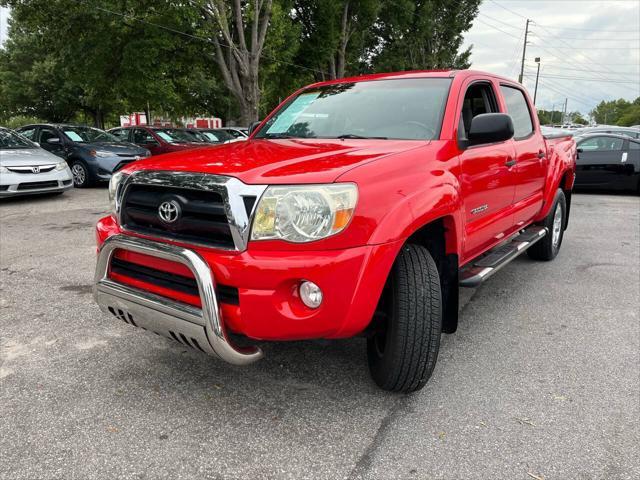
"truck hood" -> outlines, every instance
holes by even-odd
[[[140,161],[124,169],[129,172],[137,170],[170,170],[217,174],[235,177],[248,184],[323,183],[330,183],[345,172],[365,163],[390,155],[424,146],[429,142],[408,140],[332,139],[303,139],[265,140],[259,139],[208,147],[162,155]]]
[[[62,162],[61,158],[41,148],[27,148],[23,149],[0,149],[0,166],[6,167],[13,166],[36,166],[56,164]]]

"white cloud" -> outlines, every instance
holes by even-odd
[[[540,79],[536,104],[540,108],[558,108],[568,96],[568,111],[578,110],[587,113],[600,101],[621,98],[632,100],[640,95],[640,2],[633,0],[604,1],[574,0],[537,1],[531,0],[485,0],[471,30],[465,36],[466,45],[474,44],[471,60],[473,69],[484,70],[516,79],[519,75],[526,18],[532,19],[526,57],[524,83],[533,96],[536,70],[535,57],[541,57]]]
[[[0,7],[0,44],[1,46],[6,39],[8,34],[7,30],[8,26],[7,24],[9,15],[9,11],[8,8]]]

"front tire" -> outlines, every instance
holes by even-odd
[[[556,257],[560,249],[562,243],[566,222],[566,199],[562,190],[558,189],[555,197],[553,206],[549,213],[542,223],[548,230],[548,234],[526,251],[528,256],[533,259],[543,261],[551,261]]]
[[[442,325],[442,305],[440,283],[437,267],[428,250],[420,245],[404,245],[395,262],[381,302],[385,322],[380,331],[367,341],[368,364],[372,377],[376,384],[384,390],[407,393],[419,390],[424,386],[432,374],[438,355]]]
[[[74,160],[71,165],[71,169],[74,185],[74,187],[79,188],[85,188],[91,186],[94,182],[93,177],[89,169],[86,164],[82,161],[78,160]]]

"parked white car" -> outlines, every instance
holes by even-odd
[[[72,174],[65,160],[39,147],[40,146],[11,130],[0,127],[0,197],[31,194],[60,193],[73,187]]]

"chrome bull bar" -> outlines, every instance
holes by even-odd
[[[234,365],[246,365],[261,359],[263,354],[259,347],[237,347],[230,342],[221,315],[215,292],[215,280],[208,265],[199,254],[191,250],[173,245],[118,234],[108,238],[101,247],[98,257],[95,275],[94,297],[103,312],[108,313],[130,324],[178,341],[208,353]],[[109,267],[114,253],[117,248],[176,262],[184,265],[191,270],[197,282],[202,308],[180,303],[164,297],[113,281],[108,277]]]

